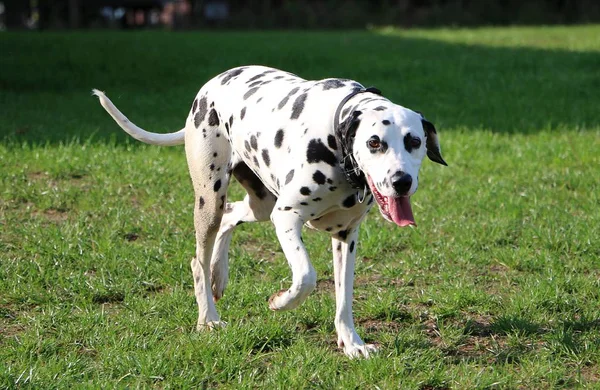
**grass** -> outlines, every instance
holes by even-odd
[[[598,176],[600,139],[599,26],[450,30],[380,30],[365,32],[76,33],[0,33],[0,176],[0,388],[136,387],[317,388],[600,388],[600,224]],[[378,344],[382,353],[370,360],[348,360],[336,347],[331,255],[328,236],[306,231],[305,240],[319,276],[317,290],[300,309],[287,313],[270,313],[265,299],[289,284],[290,274],[270,223],[239,226],[231,250],[231,282],[217,308],[229,325],[224,331],[195,333],[196,310],[189,262],[194,251],[191,188],[182,148],[149,147],[127,139],[89,94],[92,87],[103,89],[133,121],[156,132],[180,128],[197,89],[210,77],[232,66],[256,62],[284,68],[308,78],[348,77],[379,88],[394,101],[423,112],[437,125],[448,169],[425,161],[420,176],[421,186],[413,201],[418,228],[397,229],[373,211],[362,228],[356,274],[355,317],[362,338]],[[241,197],[240,188],[234,185],[230,196]]]

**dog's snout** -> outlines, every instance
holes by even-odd
[[[400,196],[406,195],[409,192],[412,185],[412,176],[401,171],[397,171],[392,177],[392,186]]]

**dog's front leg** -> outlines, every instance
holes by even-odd
[[[338,337],[338,346],[343,348],[345,354],[351,358],[363,356],[368,358],[371,353],[377,351],[376,346],[369,344],[365,344],[355,330],[352,309],[354,269],[356,253],[356,246],[358,235],[358,227],[343,232],[343,234],[337,234],[332,237],[332,243],[334,267],[334,273],[336,297],[336,306],[335,325]]]
[[[293,309],[300,305],[314,289],[316,286],[316,272],[311,263],[307,252],[301,238],[301,231],[304,221],[291,210],[287,207],[277,207],[271,215],[271,219],[274,224],[277,236],[292,272],[292,286],[287,290],[282,290],[272,295],[269,301],[269,307],[273,310],[286,310]]]

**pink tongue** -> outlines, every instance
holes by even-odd
[[[410,203],[410,198],[406,196],[402,197],[387,197],[389,207],[390,215],[393,221],[399,226],[404,227],[410,225],[416,225],[413,215]]]

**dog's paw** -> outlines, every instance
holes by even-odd
[[[204,323],[198,323],[197,326],[197,331],[201,331],[214,330],[224,328],[227,324],[226,322],[222,321],[218,320],[220,321],[211,321]]]
[[[284,310],[288,308],[285,305],[286,301],[284,297],[286,294],[290,294],[288,290],[280,290],[280,291],[272,295],[268,300],[269,308],[274,311],[279,310]]]
[[[374,354],[378,352],[378,348],[373,344],[365,344],[361,345],[344,346],[344,352],[350,359],[359,358],[363,357],[368,359]]]
[[[358,358],[370,358],[374,354],[378,352],[377,346],[373,344],[365,344],[355,332],[351,332],[353,333],[346,335],[346,337],[338,336],[338,346],[343,349],[345,355],[351,359]]]

